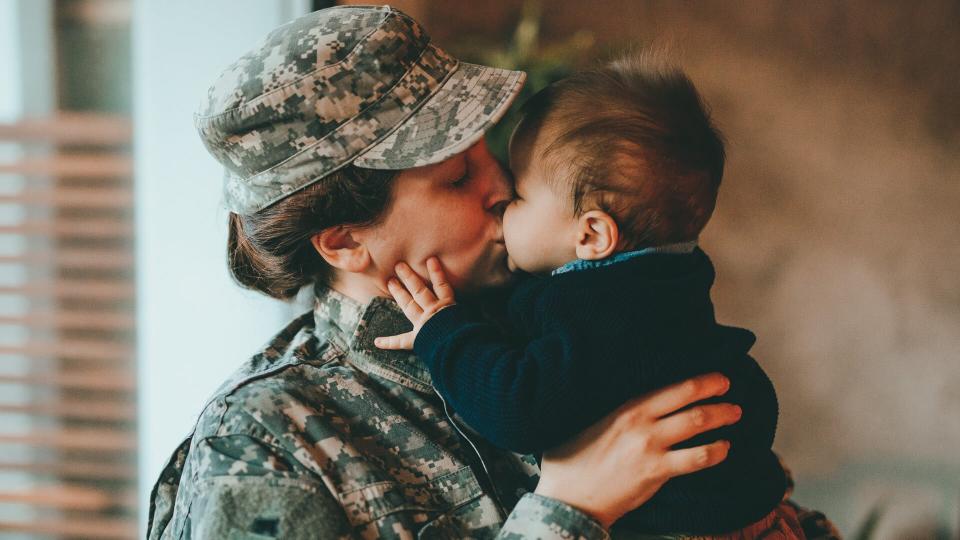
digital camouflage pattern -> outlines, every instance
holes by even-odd
[[[317,287],[315,309],[295,319],[221,386],[204,408],[192,433],[176,450],[152,490],[148,539],[235,538],[397,538],[604,539],[610,536],[598,523],[565,503],[531,494],[539,478],[535,459],[495,449],[478,438],[468,436],[432,388],[427,367],[407,351],[383,351],[372,345],[375,337],[407,332],[411,325],[391,298],[375,298],[365,307],[329,289]],[[804,525],[809,538],[832,538],[822,514],[810,512]],[[614,526],[613,538],[622,537]]]
[[[506,520],[511,525],[510,539],[520,530],[525,538],[607,538],[602,528],[587,516],[561,503],[529,494],[537,484],[536,460],[495,450],[481,441],[465,439],[448,415],[441,398],[433,390],[426,367],[408,352],[379,350],[372,344],[375,336],[409,330],[410,323],[391,299],[377,298],[364,307],[332,290],[318,287],[315,311],[296,318],[216,392],[204,409],[192,435],[177,449],[153,490],[148,538],[495,538]]]
[[[352,162],[361,167],[380,169],[405,169],[438,162],[465,150],[504,114],[524,82],[525,73],[462,63],[434,45],[418,23],[395,8],[342,6],[313,12],[274,29],[258,45],[227,68],[211,87],[194,120],[206,148],[225,167],[224,202],[231,211],[248,216]]]

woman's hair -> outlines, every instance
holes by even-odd
[[[330,227],[343,225],[364,226],[375,224],[384,214],[390,202],[392,182],[398,171],[365,169],[349,165],[326,176],[322,179],[251,215],[230,213],[227,256],[230,273],[236,282],[244,287],[262,292],[272,297],[284,300],[294,297],[304,285],[314,282],[328,284],[332,276],[332,269],[322,258],[311,243],[312,236]]]

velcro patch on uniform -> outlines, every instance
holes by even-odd
[[[254,520],[250,527],[250,532],[256,534],[273,537],[276,537],[279,532],[279,518],[265,518],[259,517],[254,519]]]

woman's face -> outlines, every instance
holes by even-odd
[[[396,262],[405,261],[422,276],[427,276],[425,260],[434,255],[439,257],[451,284],[460,291],[502,284],[510,280],[502,231],[502,213],[510,200],[511,189],[503,172],[482,139],[466,151],[440,163],[402,171],[394,181],[392,202],[382,222],[365,229],[363,242],[371,256],[380,286],[385,290],[385,281],[393,275]]]

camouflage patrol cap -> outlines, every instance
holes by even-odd
[[[259,45],[228,67],[209,90],[206,99],[195,116],[195,124],[207,149],[225,167],[224,200],[230,211],[245,215],[254,213],[350,164],[373,169],[406,169],[439,162],[469,148],[502,116],[523,85],[525,73],[460,62],[436,46],[416,21],[391,6],[341,6],[313,12],[272,30]]]

